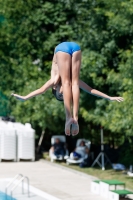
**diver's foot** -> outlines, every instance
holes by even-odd
[[[79,132],[79,128],[78,121],[74,120],[74,123],[73,121],[71,132],[72,136],[76,136]]]
[[[71,119],[66,120],[65,127],[65,134],[69,136],[70,136],[70,128],[74,121],[73,118],[69,118]]]

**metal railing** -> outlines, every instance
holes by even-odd
[[[6,186],[5,191],[6,195],[10,186],[11,188],[12,184],[13,186],[10,190],[11,196],[12,198],[13,192],[17,187],[21,182],[22,184],[22,194],[24,194],[24,181],[26,178],[27,182],[28,193],[28,197],[30,197],[29,184],[29,178],[25,176],[24,176],[21,174],[17,174]],[[18,180],[18,179],[20,176],[21,178]]]

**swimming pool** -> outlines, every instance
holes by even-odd
[[[13,199],[10,195],[10,189],[9,187],[8,194],[7,196],[5,193],[5,189],[6,185],[13,179],[8,178],[10,179],[0,179],[0,200],[62,200],[49,194],[34,187],[30,185],[29,187],[30,193],[30,199],[28,196],[27,189],[27,185],[28,184],[24,183],[24,192],[25,190],[24,194],[22,194],[22,190],[21,183],[19,187],[17,187],[13,193]]]
[[[17,199],[10,197],[12,196],[7,195],[4,193],[0,191],[0,200],[15,200]]]

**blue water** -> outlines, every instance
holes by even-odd
[[[11,197],[11,196],[4,194],[6,193],[0,192],[0,200],[18,200],[14,198]]]

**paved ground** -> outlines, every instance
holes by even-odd
[[[44,160],[39,160],[41,161],[33,162],[2,162],[0,164],[0,178],[13,178],[16,174],[20,173],[24,175],[29,177],[31,185],[41,190],[58,198],[62,200],[107,200],[106,198],[100,197],[91,193],[90,190],[91,181],[97,179],[97,178],[69,169],[65,167],[59,166],[58,164],[54,164]]]

